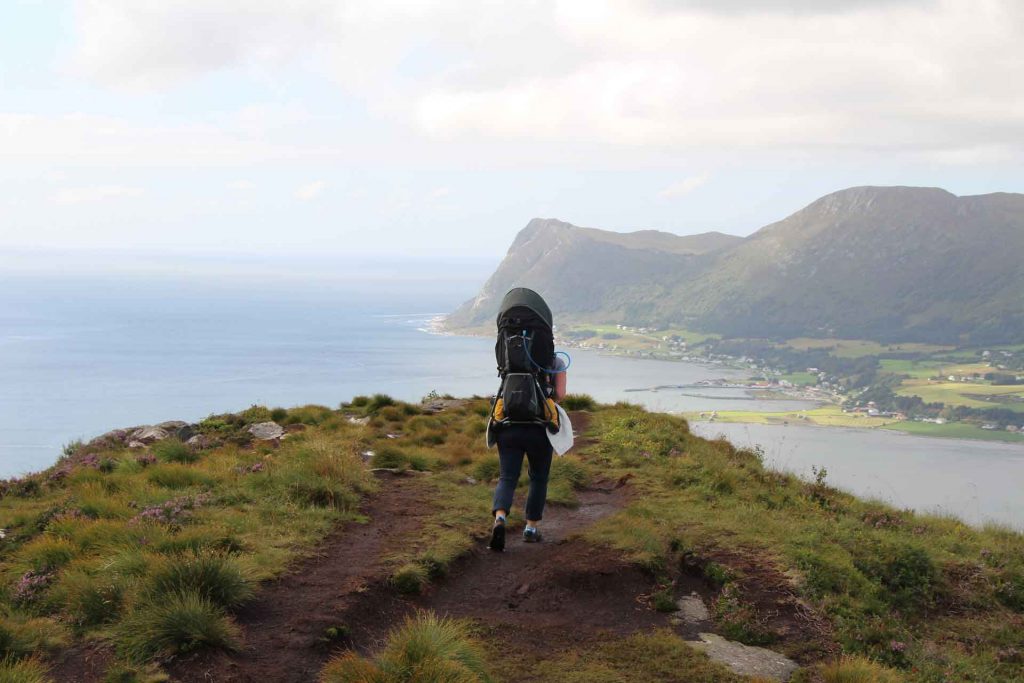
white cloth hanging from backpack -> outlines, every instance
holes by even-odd
[[[553,433],[546,429],[545,431],[554,451],[557,455],[561,456],[571,449],[574,443],[574,438],[573,429],[568,414],[561,406],[556,404],[558,415],[559,430]]]

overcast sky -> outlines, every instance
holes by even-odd
[[[1024,190],[1024,6],[1019,0],[714,0],[385,2],[381,0],[4,0],[0,5],[0,248],[45,247],[243,253],[500,257],[519,228],[534,216],[557,217],[581,225],[622,230],[656,228],[684,234],[713,230],[745,235],[830,191],[863,184],[940,186],[959,194]]]

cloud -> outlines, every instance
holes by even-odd
[[[233,181],[228,184],[228,188],[232,190],[239,191],[248,191],[254,189],[256,185],[251,181],[242,179]]]
[[[430,200],[434,201],[442,199],[450,195],[451,193],[451,188],[445,186],[434,188],[429,194]]]
[[[103,185],[99,186],[64,188],[52,195],[52,202],[59,204],[74,204],[102,202],[107,200],[140,196],[144,193],[141,188],[116,185]]]
[[[327,184],[324,180],[317,180],[300,187],[295,191],[294,196],[301,201],[310,201],[317,197],[326,188]]]
[[[709,178],[709,174],[705,171],[704,173],[685,178],[662,189],[658,194],[659,197],[667,199],[676,198],[686,195],[705,184]]]
[[[855,3],[836,0],[681,0],[571,0],[506,4],[432,0],[416,3],[381,3],[374,0],[296,0],[288,3],[195,0],[159,4],[134,0],[79,0],[73,63],[94,82],[113,87],[163,89],[230,68],[287,83],[287,69],[297,66],[327,76],[374,117],[450,149],[485,151],[496,162],[505,157],[566,158],[565,152],[583,148],[596,157],[622,155],[657,157],[669,150],[802,152],[832,161],[837,154],[912,155],[929,160],[942,151],[963,159],[962,149],[980,148],[1011,156],[1024,152],[1024,88],[1014,86],[1024,68],[1024,10],[1018,0],[873,0]],[[237,142],[230,133],[247,130],[221,126],[225,143]],[[256,131],[265,130],[266,112],[256,111]]]

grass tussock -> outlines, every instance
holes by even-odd
[[[320,679],[321,683],[404,683],[438,681],[449,683],[488,683],[490,680],[481,650],[464,622],[438,617],[431,613],[421,613],[407,619],[405,623],[391,633],[384,648],[372,659],[365,659],[353,653],[347,653],[334,658],[323,669]]]
[[[154,456],[160,461],[187,464],[195,462],[199,459],[199,454],[180,440],[175,438],[169,438],[157,442],[152,445],[151,450]]]
[[[187,553],[169,558],[152,574],[147,588],[151,601],[158,602],[169,596],[193,593],[223,608],[230,609],[239,606],[250,599],[253,594],[252,584],[236,560],[222,553]]]
[[[0,683],[54,683],[49,674],[48,669],[41,660],[34,658],[18,660],[9,657],[0,659]]]
[[[124,621],[118,631],[116,641],[121,654],[133,661],[146,661],[157,657],[164,658],[191,652],[204,648],[215,648],[229,650],[237,649],[240,644],[238,628],[230,619],[222,607],[195,591],[185,593],[165,595],[156,600],[141,603]]]

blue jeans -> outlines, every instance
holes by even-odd
[[[548,480],[551,466],[553,450],[542,425],[524,425],[508,425],[501,428],[497,435],[497,444],[500,466],[500,476],[494,495],[492,513],[500,509],[510,512],[514,494],[520,476],[524,455],[529,461],[529,489],[525,510],[526,519],[530,521],[538,521],[542,519],[546,498]]]

